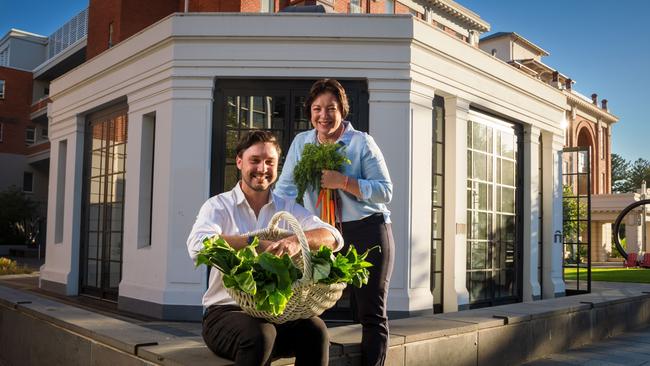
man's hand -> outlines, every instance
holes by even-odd
[[[264,248],[264,251],[269,252],[278,256],[282,256],[285,252],[291,257],[298,253],[300,250],[300,245],[294,237],[289,237],[280,240],[276,242],[272,243]]]

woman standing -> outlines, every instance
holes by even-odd
[[[376,245],[381,246],[381,251],[373,250],[366,259],[374,265],[370,269],[369,283],[361,288],[351,287],[356,314],[362,325],[363,365],[383,365],[388,347],[388,329],[386,309],[387,294],[392,270],[394,245],[387,205],[392,198],[392,185],[383,155],[371,136],[365,133],[355,130],[350,122],[344,120],[350,109],[345,91],[339,82],[333,79],[323,79],[313,83],[305,105],[306,113],[315,129],[299,133],[292,142],[274,192],[283,196],[294,197],[298,194],[293,178],[294,169],[301,157],[305,144],[339,143],[352,163],[344,166],[343,172],[328,170],[322,171],[321,188],[337,189],[341,209],[336,214],[336,221],[340,223],[346,247],[352,244],[361,253]],[[304,206],[314,214],[319,216],[319,210],[316,206],[318,192],[311,190],[304,194]]]

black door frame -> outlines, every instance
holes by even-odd
[[[102,262],[98,269],[102,272],[101,277],[100,287],[84,286],[84,279],[87,274],[86,263],[88,259],[88,236],[89,226],[88,221],[90,216],[89,211],[90,206],[89,198],[92,157],[92,127],[93,123],[100,119],[123,114],[127,119],[127,132],[128,130],[128,106],[124,103],[117,104],[108,106],[97,111],[87,114],[84,123],[84,135],[83,158],[81,219],[80,224],[79,276],[79,294],[113,302],[116,302],[118,298],[118,290],[112,290],[109,285],[110,275],[110,256],[109,247],[106,243],[106,235],[102,235],[103,243],[101,249],[101,258],[96,259]],[[120,253],[120,267],[123,263],[123,240],[122,238]],[[124,218],[122,214],[122,226],[121,230],[123,235]],[[108,220],[106,213],[104,213],[104,221]],[[121,279],[121,266],[120,268],[120,281]],[[98,257],[100,256],[98,247]],[[124,211],[124,202],[122,208]]]

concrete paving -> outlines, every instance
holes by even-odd
[[[641,330],[625,332],[625,334],[594,343],[564,352],[552,354],[539,360],[525,364],[527,366],[548,366],[553,365],[557,366],[570,365],[624,365],[628,366],[643,365],[650,365],[650,327]]]

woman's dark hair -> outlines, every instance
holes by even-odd
[[[304,107],[307,119],[311,121],[311,106],[315,99],[322,94],[329,92],[333,94],[337,98],[340,108],[342,118],[345,119],[349,112],[349,105],[347,96],[343,87],[336,79],[322,79],[317,81],[312,85],[306,101]]]
[[[282,155],[281,154],[281,148],[277,140],[276,136],[272,133],[268,131],[260,130],[254,130],[256,131],[251,131],[243,135],[239,141],[236,147],[236,154],[239,158],[242,156],[244,151],[250,147],[257,143],[272,143],[278,152],[278,156]]]

